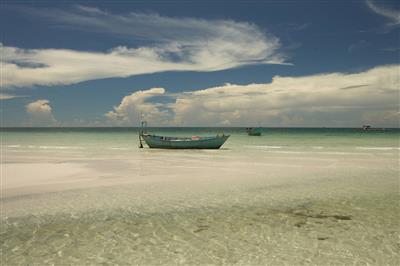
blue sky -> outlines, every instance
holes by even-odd
[[[394,1],[174,1],[101,2],[89,1],[55,3],[43,1],[34,4],[29,1],[3,1],[0,7],[1,56],[1,96],[2,126],[137,126],[141,112],[151,124],[165,126],[245,126],[256,123],[266,126],[313,126],[356,127],[366,123],[386,127],[399,127],[399,51],[400,5]]]

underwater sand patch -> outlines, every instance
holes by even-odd
[[[198,228],[193,231],[194,233],[198,233],[206,230],[209,228],[209,225],[197,225]]]
[[[351,215],[331,214],[326,214],[322,212],[319,212],[317,213],[311,210],[303,209],[299,209],[297,210],[291,210],[287,211],[287,213],[292,215],[299,216],[307,218],[323,219],[327,219],[332,218],[336,220],[352,220],[352,216]]]

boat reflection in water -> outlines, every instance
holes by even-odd
[[[143,148],[142,140],[151,148],[170,149],[219,149],[225,142],[229,137],[229,135],[221,134],[223,135],[218,134],[215,136],[203,137],[199,136],[185,137],[178,137],[160,136],[147,133],[147,124],[144,120],[142,123],[142,128],[139,134],[139,141],[140,143],[139,148]]]

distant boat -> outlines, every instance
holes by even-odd
[[[229,137],[229,135],[219,135],[207,137],[194,136],[190,137],[176,137],[160,136],[156,135],[148,134],[145,126],[147,126],[146,122],[142,123],[142,129],[139,134],[139,139],[140,143],[139,148],[143,148],[142,139],[150,148],[169,149],[219,149],[225,142]]]
[[[260,127],[255,128],[249,127],[250,128],[246,128],[246,131],[249,136],[261,136],[262,134],[262,128]]]
[[[368,125],[363,125],[362,128],[363,131],[383,131],[386,129],[382,128],[373,128],[372,126]]]

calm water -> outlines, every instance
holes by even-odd
[[[161,135],[174,136],[191,136],[195,135],[204,136],[220,133],[231,134],[229,139],[222,148],[240,152],[248,150],[249,146],[264,146],[279,149],[303,149],[307,150],[319,148],[338,150],[356,150],[364,148],[389,149],[399,147],[400,129],[390,129],[380,132],[364,132],[358,129],[320,128],[265,128],[262,137],[247,137],[244,128],[149,128],[150,132]],[[23,128],[19,129],[15,128],[4,129],[0,130],[2,138],[2,149],[66,149],[79,149],[98,152],[110,152],[114,149],[121,151],[138,152],[138,128]]]
[[[223,133],[232,135],[220,150],[166,150],[138,149],[138,131],[134,128],[50,128],[46,129],[1,129],[2,174],[1,251],[3,265],[84,264],[199,265],[203,264],[252,265],[346,264],[399,265],[399,238],[400,218],[399,173],[400,131],[395,129],[378,132],[363,132],[357,129],[265,129],[262,137],[248,137],[242,128],[150,128],[153,133],[174,136],[210,135]]]

